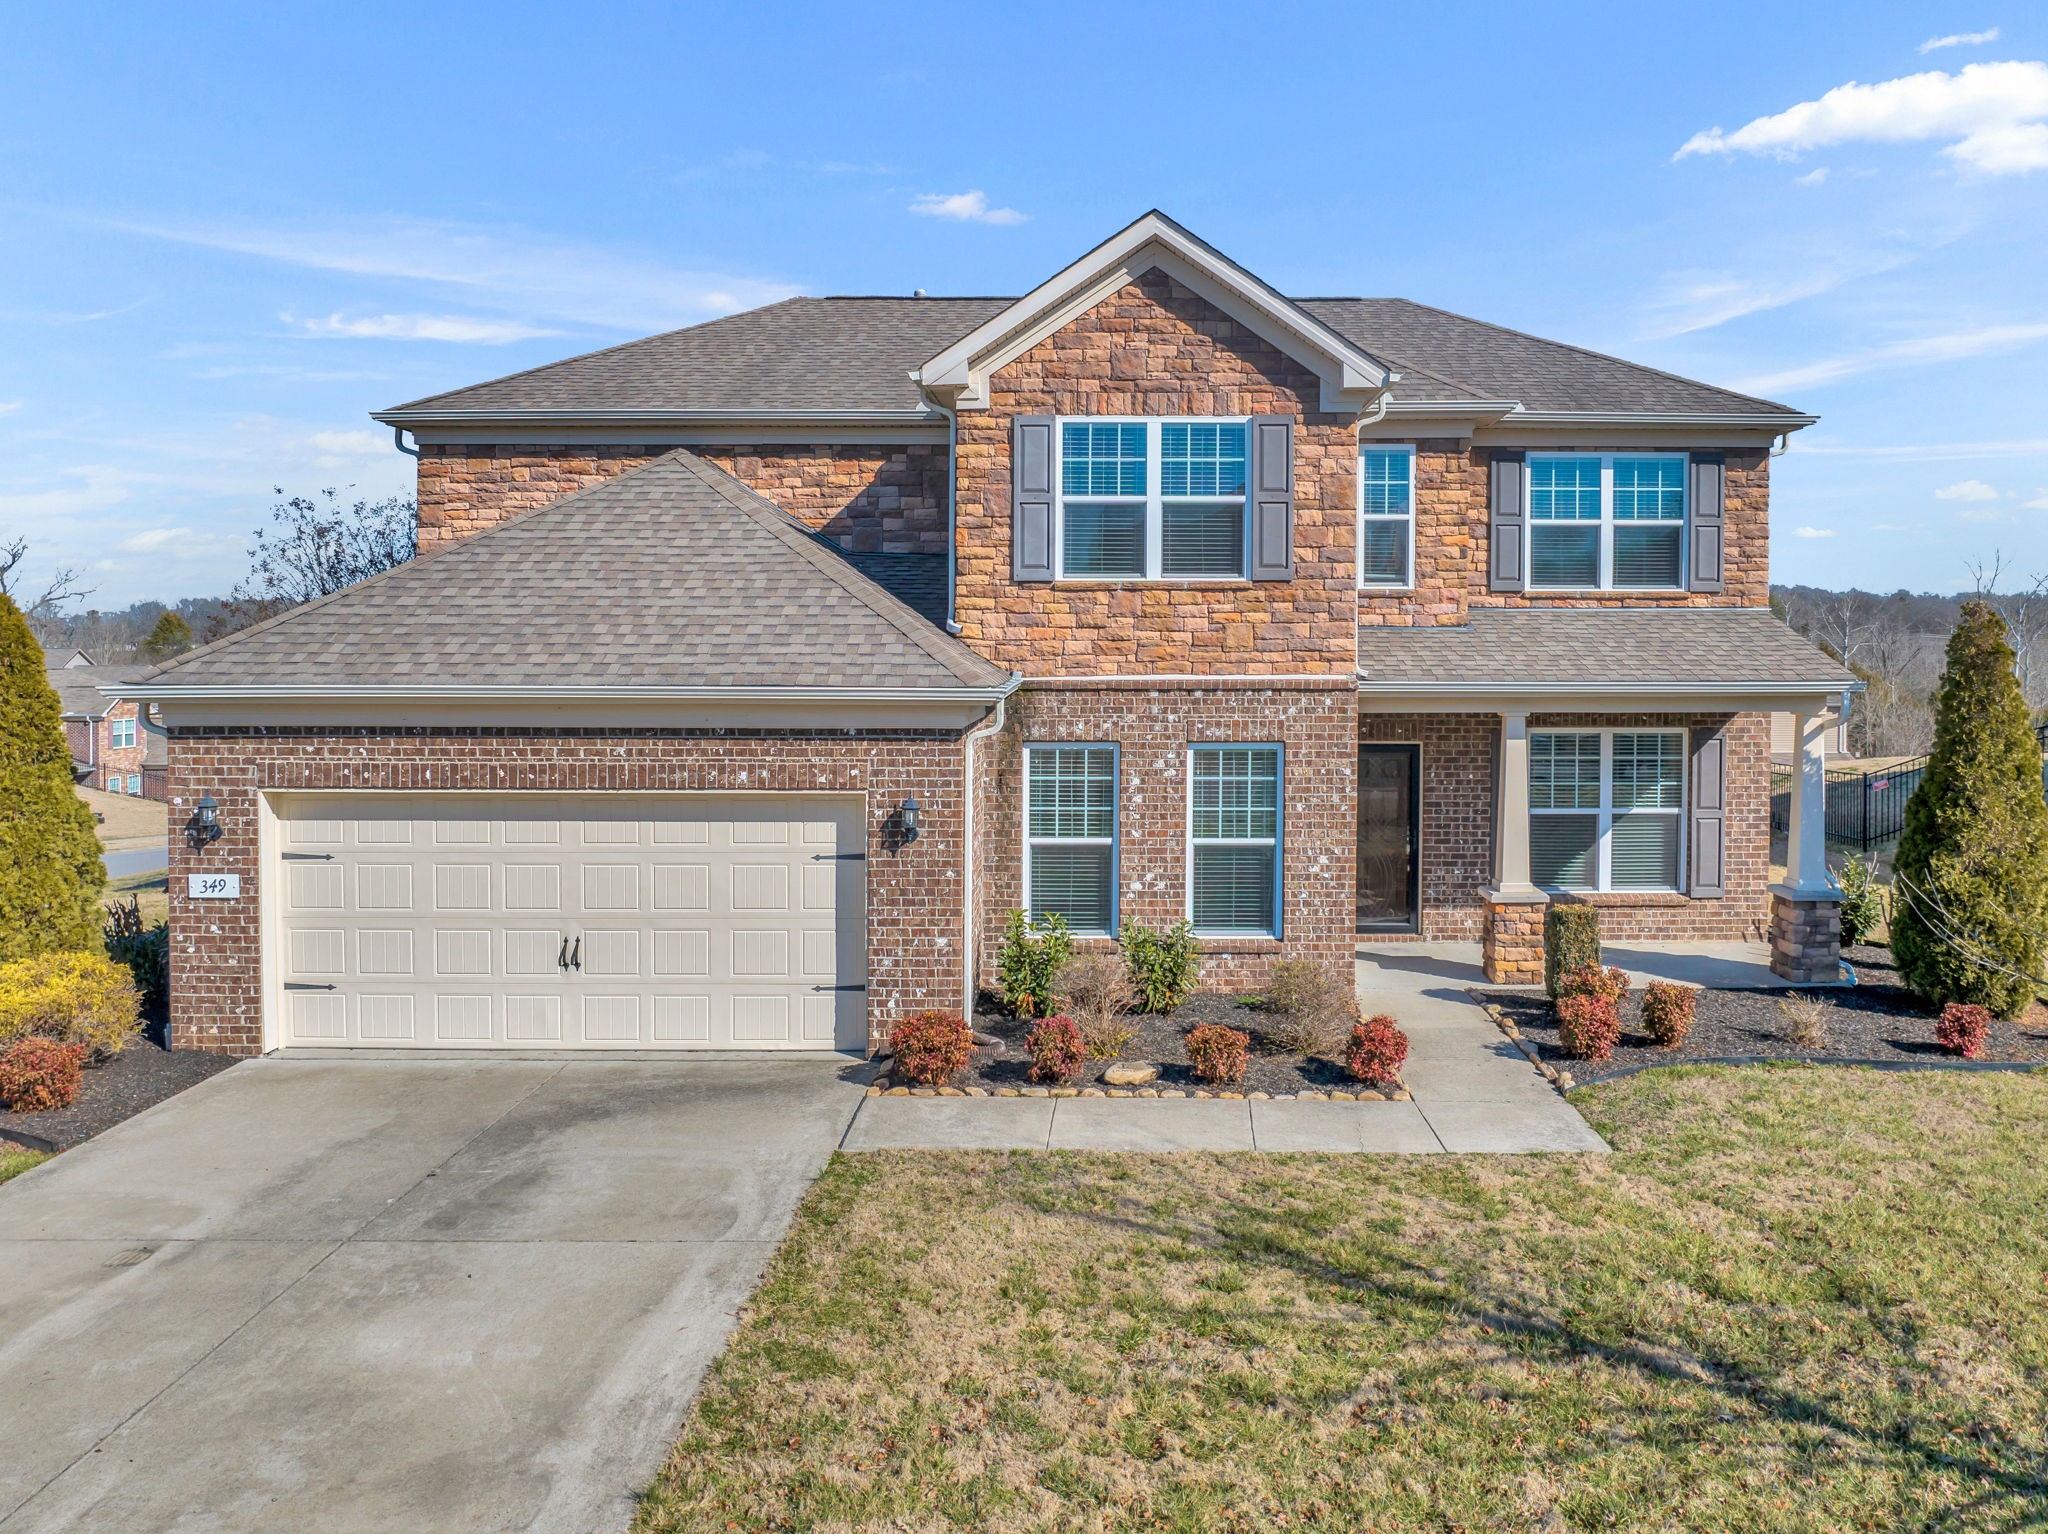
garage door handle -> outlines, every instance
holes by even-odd
[[[334,861],[334,855],[322,853],[285,852],[281,854],[282,860],[317,861]]]
[[[288,991],[332,991],[337,988],[332,984],[285,982],[284,989]]]
[[[579,934],[575,941],[574,950],[570,956],[569,962],[571,966],[580,972],[580,958],[581,940]]]
[[[830,854],[812,854],[812,861],[865,861],[867,856],[864,852],[842,852]]]
[[[815,992],[864,992],[869,988],[864,984],[852,984],[850,985],[814,985],[811,989]]]

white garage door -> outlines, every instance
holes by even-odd
[[[467,1049],[865,1049],[865,823],[860,799],[781,796],[506,796],[338,794],[279,798],[272,951],[280,970],[281,1043],[288,1046]]]

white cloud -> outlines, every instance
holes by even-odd
[[[1730,133],[1718,127],[1693,135],[1674,155],[1754,153],[1788,158],[1806,150],[1845,143],[1951,140],[1942,151],[1967,169],[1983,175],[2011,174],[2048,167],[2048,65],[2035,60],[1968,65],[1953,75],[1937,70],[1871,85],[1852,82],[1776,114],[1758,118]]]
[[[1990,326],[1892,343],[1860,353],[1820,361],[1744,380],[1735,386],[1753,394],[1815,385],[1871,371],[1957,360],[1998,352],[2013,350],[2048,337],[2048,322]]]
[[[1826,293],[1852,281],[1894,270],[1917,259],[1925,250],[1890,248],[1845,257],[1822,251],[1787,252],[1773,258],[1783,273],[1753,277],[1718,269],[1686,269],[1665,274],[1647,306],[1644,339],[1663,339],[1708,329],[1751,314],[1784,307]],[[1937,235],[1934,244],[1947,243]]]
[[[1027,215],[1010,208],[990,208],[985,194],[978,189],[956,194],[918,194],[909,208],[912,213],[958,221],[978,222],[996,225],[1013,225],[1026,221]]]
[[[515,320],[495,320],[463,315],[385,314],[345,318],[339,313],[299,321],[288,314],[280,316],[285,322],[299,325],[308,335],[329,337],[416,340],[482,344],[500,344],[556,334],[560,331]]]
[[[1955,515],[1962,520],[1974,523],[1992,523],[2007,520],[2004,514],[1995,506],[1978,506],[1957,509]]]
[[[1828,179],[1830,172],[1828,167],[1822,166],[1793,178],[1796,185],[1817,186],[1822,184]]]
[[[1832,538],[1836,536],[1835,530],[1803,525],[1793,529],[1793,536],[1803,539],[1811,540]]]
[[[2041,493],[2023,503],[2027,509],[2040,510],[2048,510],[2048,490],[2043,490]]]
[[[25,401],[17,399],[9,401],[0,401],[0,416],[11,415],[18,412],[23,408]]]
[[[199,531],[183,526],[146,529],[121,540],[116,546],[117,552],[155,555],[183,560],[191,560],[241,552],[246,540],[233,534]]]
[[[1933,491],[1934,498],[1941,501],[1960,502],[1983,502],[1999,500],[1999,491],[1981,480],[1970,478]]]
[[[124,224],[132,232],[289,264],[364,278],[438,285],[531,324],[538,319],[641,332],[671,327],[785,299],[798,290],[777,280],[704,273],[633,254],[557,240],[527,232],[441,222],[387,219],[356,223],[282,228],[248,224]]]
[[[1919,45],[1918,52],[1923,55],[1939,50],[1961,46],[1973,46],[1995,41],[2001,36],[1999,27],[1995,26],[1978,32],[1948,34],[1928,39]]]

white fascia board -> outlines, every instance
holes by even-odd
[[[394,409],[370,413],[379,423],[410,429],[416,426],[470,426],[494,424],[555,425],[578,427],[607,424],[688,426],[763,423],[792,424],[905,425],[942,421],[941,414],[926,406],[886,410],[867,409],[675,408],[608,408],[581,410],[556,408]]]
[[[992,702],[1010,694],[1020,682],[1014,678],[1003,686],[977,688],[913,689],[775,688],[703,686],[640,687],[558,686],[549,685],[465,688],[434,685],[332,685],[274,686],[106,684],[97,690],[110,697],[157,702],[192,700],[421,701],[466,703],[527,702],[709,701],[796,705],[967,701]]]
[[[1745,429],[1791,432],[1816,423],[1820,417],[1802,414],[1767,413],[1535,411],[1517,409],[1503,424],[1525,424],[1543,426],[1630,427],[1696,427],[1704,429]]]
[[[1404,712],[1515,710],[1537,712],[1606,711],[1657,712],[1681,709],[1784,710],[1800,705],[1839,708],[1849,693],[1863,690],[1863,684],[1820,681],[1764,681],[1666,682],[1618,681],[1563,684],[1548,681],[1453,683],[1431,682],[1385,682],[1359,676],[1359,696],[1377,711]]]
[[[1312,364],[1323,384],[1320,409],[1340,412],[1362,409],[1391,382],[1388,370],[1375,359],[1240,266],[1230,261],[1157,212],[1147,214],[927,361],[914,376],[925,389],[949,397],[956,408],[986,408],[989,375],[1148,270],[1163,269],[1297,360]]]

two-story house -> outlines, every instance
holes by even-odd
[[[167,748],[163,732],[148,716],[144,706],[105,690],[134,681],[147,667],[102,665],[80,649],[59,662],[51,656],[45,676],[58,698],[76,782],[111,793],[163,800],[166,793]]]
[[[1286,297],[1172,221],[1150,213],[1021,298],[800,298],[379,412],[418,456],[421,558],[177,660],[130,692],[160,705],[170,732],[174,818],[193,821],[173,866],[173,1025],[179,1043],[245,1053],[285,1045],[471,1048],[870,1049],[907,1012],[969,1004],[1010,910],[1053,913],[1105,944],[1124,920],[1194,922],[1209,986],[1252,986],[1281,955],[1341,962],[1380,937],[1479,938],[1497,980],[1535,979],[1548,900],[1595,901],[1608,934],[1645,941],[1772,937],[1782,975],[1835,976],[1834,904],[1820,849],[1821,728],[1855,681],[1767,610],[1768,481],[1774,447],[1813,419],[1784,406],[1401,300]],[[1770,715],[1803,720],[1789,878],[1770,885]]]

